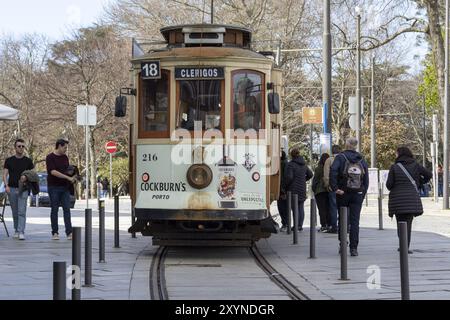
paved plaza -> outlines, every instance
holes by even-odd
[[[348,257],[348,281],[340,281],[340,268],[337,235],[317,233],[317,259],[309,259],[309,204],[306,209],[305,230],[299,234],[299,245],[292,245],[292,237],[283,233],[274,235],[270,239],[259,241],[258,246],[269,262],[281,273],[313,299],[400,299],[400,279],[398,245],[395,220],[391,220],[387,214],[387,199],[384,204],[384,230],[378,230],[378,212],[376,199],[370,199],[368,207],[364,206],[361,221],[359,257]],[[3,226],[0,227],[0,299],[25,300],[52,300],[52,261],[71,261],[71,243],[63,235],[60,241],[51,241],[49,208],[28,208],[27,241],[18,241],[6,237]],[[139,235],[134,240],[127,232],[131,220],[129,199],[121,199],[120,242],[121,248],[113,249],[113,203],[108,200],[106,204],[106,264],[98,263],[98,213],[94,210],[93,218],[93,288],[82,288],[82,299],[102,300],[121,299],[144,300],[150,298],[148,280],[150,263],[155,249],[151,244],[151,239]],[[409,258],[411,299],[450,299],[450,211],[440,210],[441,203],[436,204],[430,199],[424,199],[425,214],[414,221],[411,247],[415,251]],[[84,226],[84,202],[77,202],[72,219],[74,226]],[[12,233],[12,218],[8,207],[5,215],[8,228]],[[374,284],[368,287],[368,279],[375,276],[380,280],[379,288]],[[64,235],[64,227],[60,216],[60,233]],[[277,221],[276,205],[272,211]],[[84,267],[84,251],[82,259]]]

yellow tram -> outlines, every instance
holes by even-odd
[[[281,125],[280,98],[282,74],[268,53],[255,52],[251,48],[251,31],[246,28],[228,25],[202,24],[173,26],[160,29],[168,45],[164,49],[154,50],[132,59],[132,82],[134,87],[127,90],[130,97],[130,180],[132,204],[136,221],[129,231],[133,233],[141,232],[145,236],[153,236],[153,245],[218,245],[247,246],[260,239],[269,237],[275,230],[273,221],[270,215],[270,205],[279,195],[280,177],[279,173]],[[127,99],[121,95],[116,102],[116,116],[125,116]]]

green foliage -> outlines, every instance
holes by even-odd
[[[405,145],[408,128],[406,127],[404,123],[398,120],[386,119],[379,118],[376,122],[376,147],[377,165],[379,169],[388,170],[396,158],[396,149],[401,145]],[[371,126],[366,122],[364,135],[362,143],[362,152],[369,164],[370,164],[370,131],[367,129]]]
[[[428,114],[432,114],[439,109],[441,105],[440,100],[438,84],[437,73],[435,64],[433,60],[432,55],[428,55],[424,62],[425,68],[423,72],[423,80],[418,89],[418,97],[425,97],[425,102],[426,110]]]
[[[119,189],[128,182],[129,176],[129,169],[128,165],[129,163],[128,158],[113,158],[112,173],[113,171],[112,178],[113,188]],[[98,176],[105,177],[109,179],[110,175],[109,161],[106,162],[99,165],[98,170]]]

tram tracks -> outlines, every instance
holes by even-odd
[[[302,292],[293,284],[289,281],[281,274],[268,262],[255,245],[252,247],[247,249],[249,254],[253,259],[258,267],[266,274],[271,281],[275,284],[289,297],[293,300],[310,300],[309,297]],[[152,300],[169,300],[169,296],[166,284],[166,274],[165,261],[169,252],[169,247],[159,247],[155,254],[154,254],[150,269],[150,296]],[[202,287],[200,283],[198,287]]]
[[[151,300],[169,300],[166,284],[165,277],[165,267],[164,263],[168,252],[168,247],[159,247],[155,253],[151,264],[150,273],[150,292]]]

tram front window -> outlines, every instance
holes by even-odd
[[[222,81],[216,80],[204,80],[194,81],[179,81],[179,104],[177,122],[177,128],[181,128],[189,130],[194,130],[195,121],[202,121],[202,130],[216,129],[221,130],[222,110]]]
[[[244,70],[240,70],[233,73],[232,80],[233,78],[233,122],[235,130],[240,129],[246,130],[251,129],[259,130],[263,128],[263,116],[262,118],[264,92],[263,91],[263,76],[260,74],[253,71]]]
[[[141,100],[142,105],[141,122],[141,131],[143,131],[145,135],[156,136],[159,134],[169,132],[169,100],[168,96],[169,90],[169,73],[163,70],[162,74],[162,78],[158,80],[141,80]]]

